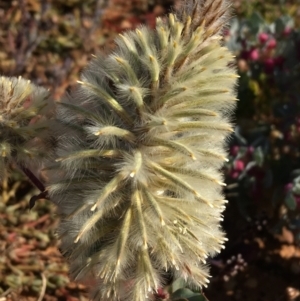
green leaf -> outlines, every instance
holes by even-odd
[[[276,20],[275,23],[275,31],[277,34],[281,34],[284,30],[285,29],[285,25],[282,19],[280,18]]]
[[[186,283],[184,279],[183,278],[179,278],[177,279],[171,284],[169,292],[171,294],[180,289],[184,288],[186,285]]]
[[[248,24],[251,34],[256,35],[259,31],[260,29],[264,24],[265,23],[263,18],[262,17],[258,12],[254,12],[250,17],[247,23],[249,23]]]
[[[207,299],[200,293],[196,293],[191,290],[187,288],[181,288],[174,292],[171,296],[171,300],[176,301],[207,301]]]
[[[177,300],[179,298],[186,298],[186,299],[195,295],[195,293],[189,289],[187,288],[181,288],[177,290],[171,295],[172,297],[172,299],[176,299]]]
[[[203,295],[199,294],[196,295],[191,297],[186,300],[193,301],[206,301],[205,297]]]
[[[257,164],[258,166],[262,166],[264,162],[264,155],[262,150],[261,147],[257,147],[259,148],[256,148],[253,154],[254,160]]]
[[[282,34],[286,27],[293,27],[294,23],[292,18],[290,16],[286,15],[284,16],[282,16],[275,21],[275,30],[276,34]]]
[[[285,199],[285,203],[290,210],[295,210],[297,206],[296,201],[292,193],[290,192],[286,195]]]

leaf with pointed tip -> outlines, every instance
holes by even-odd
[[[177,290],[171,295],[172,299],[172,300],[176,300],[181,298],[185,298],[187,299],[194,296],[198,294],[199,296],[199,293],[195,293],[191,290],[187,288],[181,288]]]
[[[171,300],[176,301],[184,301],[182,300],[189,301],[206,301],[205,297],[200,293],[196,293],[187,288],[181,288],[174,292],[171,296]]]
[[[186,286],[186,283],[184,279],[183,278],[179,278],[175,280],[171,285],[169,291],[170,294],[172,294],[177,291],[177,290],[182,289]]]

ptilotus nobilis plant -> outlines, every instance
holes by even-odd
[[[222,31],[228,20],[229,3],[224,0],[196,0],[184,2],[179,12],[156,20],[155,31],[143,26],[120,35],[116,40],[116,49],[111,55],[95,57],[83,73],[78,88],[58,104],[56,133],[60,134],[56,164],[49,169],[49,196],[58,205],[61,221],[58,231],[61,241],[61,250],[70,263],[70,272],[73,280],[90,283],[94,300],[121,300],[140,301],[154,297],[157,290],[165,285],[167,275],[171,275],[174,279],[183,278],[191,288],[206,286],[209,276],[206,259],[221,251],[226,239],[220,225],[225,202],[222,192],[223,180],[220,170],[226,158],[226,139],[233,130],[229,119],[236,105],[235,88],[237,75],[232,63],[233,56],[222,44]]]
[[[29,81],[21,78],[11,77],[2,77],[0,79],[0,181],[5,176],[9,175],[8,171],[11,164],[17,164],[25,168],[29,165],[36,167],[41,164],[49,154],[49,145],[51,139],[48,131],[49,127],[48,119],[53,115],[53,102],[51,101],[50,94],[46,89],[36,86]]]

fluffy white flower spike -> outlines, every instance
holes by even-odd
[[[27,80],[20,78],[16,78],[0,77],[0,179],[6,174],[6,170],[12,162],[25,166],[35,164],[43,161],[46,157],[45,153],[50,153],[49,146],[49,137],[47,120],[53,113],[53,103],[49,100],[50,95],[48,91],[43,88],[37,87]]]
[[[180,13],[170,15],[165,19],[157,19],[155,31],[142,27],[119,36],[116,40],[117,47],[114,53],[106,57],[98,57],[92,61],[82,76],[79,87],[68,100],[59,104],[58,114],[62,127],[58,130],[62,133],[58,150],[58,169],[52,170],[50,190],[51,197],[58,205],[62,219],[59,229],[63,254],[69,259],[72,278],[78,281],[94,280],[93,291],[94,300],[120,300],[143,301],[164,284],[166,274],[171,273],[175,278],[183,277],[189,285],[199,287],[207,285],[209,275],[205,263],[206,258],[219,252],[226,239],[219,225],[225,201],[222,194],[223,180],[219,170],[226,158],[225,139],[233,131],[229,119],[236,102],[234,88],[237,76],[235,70],[231,65],[232,55],[221,43],[221,31],[228,19],[228,2],[224,0],[195,0],[185,2]]]

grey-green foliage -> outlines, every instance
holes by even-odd
[[[73,279],[87,283],[92,287],[94,300],[121,300],[140,301],[153,297],[156,290],[164,285],[166,273],[171,273],[175,279],[181,277],[193,288],[207,285],[209,276],[206,264],[206,258],[219,252],[226,239],[219,224],[226,201],[222,194],[223,179],[219,170],[226,158],[225,141],[233,129],[229,119],[236,102],[234,88],[237,76],[231,63],[233,55],[221,44],[221,31],[227,22],[229,3],[224,0],[201,0],[197,1],[186,1],[178,14],[171,14],[165,19],[157,19],[155,32],[144,26],[123,34],[116,39],[116,51],[107,57],[99,56],[93,60],[82,75],[78,89],[72,93],[68,99],[58,104],[58,124],[56,129],[59,139],[57,166],[53,166],[49,171],[50,183],[49,187],[50,197],[58,206],[61,217],[59,232],[63,254],[68,258]]]
[[[9,167],[13,162],[25,166],[38,166],[51,153],[50,142],[50,137],[48,132],[49,126],[48,120],[53,114],[53,104],[50,98],[49,92],[43,88],[37,87],[27,80],[20,78],[10,77],[1,77],[0,78],[0,181],[6,174],[8,177],[8,171]]]

